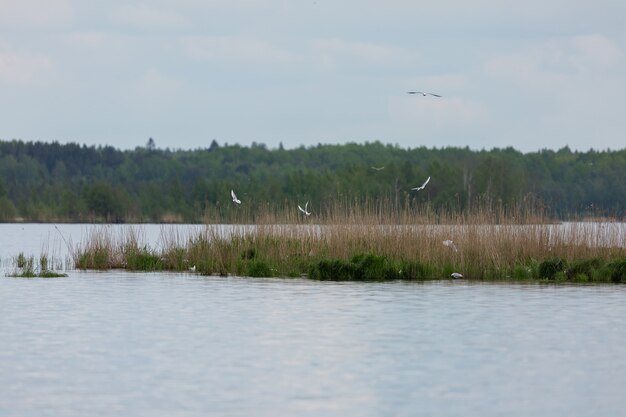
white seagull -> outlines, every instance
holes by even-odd
[[[456,246],[453,241],[448,239],[449,240],[445,240],[442,242],[444,246],[450,247],[456,252],[458,252],[458,250]]]
[[[372,166],[371,169],[378,171],[380,171],[384,169],[385,167],[386,166],[376,167]]]
[[[430,180],[431,177],[429,176],[425,182],[424,182],[421,186],[417,187],[411,189],[417,191],[424,189],[427,184]]]
[[[454,279],[458,279],[463,278],[463,275],[457,272],[455,272],[451,274],[451,277]]]
[[[231,193],[232,201],[237,204],[241,204],[241,202],[237,197],[233,190],[231,188]]]
[[[298,204],[298,208],[304,215],[309,216],[312,214],[309,212],[308,211],[308,200],[307,202],[304,209],[299,205]]]
[[[427,92],[417,91],[408,91],[407,94],[414,95],[420,95],[424,96],[424,97],[428,95],[436,97],[443,97],[440,95],[436,94]]]

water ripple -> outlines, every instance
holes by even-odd
[[[623,348],[626,344],[626,293],[623,286],[569,286],[474,284],[460,282],[355,284],[351,283],[323,283],[300,280],[201,277],[182,274],[136,274],[125,272],[71,273],[67,279],[39,280],[0,278],[0,415],[12,417],[51,415],[78,416],[132,415],[136,416],[257,415],[399,415],[619,415],[626,405],[621,392],[626,372]]]

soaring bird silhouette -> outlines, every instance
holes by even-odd
[[[378,167],[372,166],[371,169],[378,171],[380,171],[384,169],[386,167],[384,166]]]
[[[424,96],[424,97],[428,95],[436,97],[443,97],[440,95],[428,92],[416,91],[408,91],[407,94],[416,95],[420,95]]]

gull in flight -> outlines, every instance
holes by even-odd
[[[379,171],[383,170],[385,167],[386,166],[376,167],[372,166],[371,168],[374,170]]]
[[[444,246],[450,247],[456,252],[458,252],[458,250],[456,246],[453,241],[448,239],[449,240],[444,240],[443,243]]]
[[[457,272],[453,272],[451,275],[452,278],[454,279],[458,279],[463,278],[463,275]]]
[[[424,97],[428,95],[436,97],[443,97],[440,95],[436,94],[427,92],[417,91],[408,91],[407,94],[414,95],[420,95],[424,96]]]
[[[232,201],[237,204],[241,204],[241,202],[237,197],[233,190],[231,188],[231,193]]]
[[[417,191],[424,189],[427,184],[430,180],[431,177],[429,176],[425,182],[424,182],[421,186],[417,187],[411,189]]]
[[[298,204],[298,208],[304,215],[309,216],[311,215],[311,212],[308,211],[308,200],[307,202],[304,209],[299,205]]]

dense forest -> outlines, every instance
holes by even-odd
[[[151,138],[145,147],[122,151],[109,146],[14,141],[0,141],[0,221],[69,221],[156,222],[203,222],[207,213],[234,210],[229,191],[233,188],[243,202],[241,206],[255,207],[270,206],[289,210],[308,201],[313,212],[321,212],[328,204],[345,203],[382,202],[391,209],[408,205],[427,205],[433,209],[470,210],[482,201],[507,206],[538,202],[552,215],[563,219],[593,216],[624,218],[626,203],[626,150],[573,152],[567,147],[557,151],[545,150],[524,154],[512,148],[475,151],[468,148],[408,149],[379,143],[324,145],[291,149],[269,149],[261,143],[247,147],[211,142],[206,148],[193,150],[158,149]],[[429,177],[430,181],[424,190],[411,191]]]

